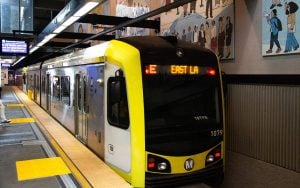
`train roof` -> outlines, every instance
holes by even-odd
[[[39,70],[40,68],[41,63],[40,62],[29,66],[27,66],[27,71]]]
[[[42,64],[42,68],[50,68],[59,67],[74,66],[79,65],[96,63],[105,61],[105,51],[109,42],[105,42],[85,49],[80,50],[58,57],[46,61]]]
[[[118,39],[133,46],[139,50],[141,55],[142,63],[145,64],[155,64],[158,62],[168,64],[188,64],[192,65],[193,64],[197,65],[201,64],[210,66],[211,65],[218,65],[218,60],[215,54],[209,49],[203,48],[196,44],[192,44],[188,42],[182,40],[178,40],[175,36],[164,36],[166,37],[160,36],[161,37],[155,36],[138,36],[136,37],[130,37]]]

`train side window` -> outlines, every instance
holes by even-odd
[[[107,112],[108,118],[107,116],[109,123],[113,126],[115,126],[124,129],[128,129],[129,125],[129,119],[128,104],[126,90],[125,78],[122,76],[118,76],[114,77],[110,77],[108,80],[108,103],[107,108],[108,114]]]
[[[70,77],[68,76],[62,76],[61,79],[61,94],[62,102],[68,105],[70,105]]]
[[[61,94],[60,83],[60,77],[58,76],[54,76],[53,79],[53,96],[56,100],[60,100],[61,98],[60,99]]]

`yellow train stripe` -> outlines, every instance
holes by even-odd
[[[20,161],[16,161],[16,165],[17,171],[18,181],[20,181],[39,178],[49,177],[59,175],[67,174],[71,173],[70,171],[63,161],[60,157],[54,157],[52,158],[36,159],[32,160]]]
[[[26,105],[23,104],[7,104],[7,107],[22,107]]]
[[[32,118],[14,118],[10,119],[12,121],[10,122],[11,124],[16,123],[29,123],[34,122],[36,121]]]

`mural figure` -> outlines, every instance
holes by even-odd
[[[212,20],[211,25],[212,25],[211,28],[211,50],[215,53],[216,53],[217,47],[217,30],[215,20]]]
[[[231,46],[232,35],[233,29],[233,24],[232,24],[229,16],[227,16],[226,19],[227,23],[226,21],[226,31],[225,42],[227,53],[226,58],[230,58],[229,57],[231,53],[231,48],[230,50]]]
[[[284,53],[291,52],[293,49],[294,51],[297,50],[299,48],[299,44],[294,34],[295,30],[296,17],[295,14],[298,9],[298,5],[296,3],[292,2],[287,3],[287,1],[285,4],[285,8],[286,12],[285,12],[287,16],[287,36],[285,48]]]
[[[210,26],[208,21],[206,21],[205,26],[205,39],[206,41],[205,46],[206,48],[211,49],[211,31]]]
[[[199,37],[199,42],[200,46],[204,48],[205,46],[206,41],[205,34],[204,26],[203,22],[200,26]]]
[[[203,7],[203,0],[201,0],[200,7]]]
[[[200,46],[211,50],[218,55],[219,58],[223,59],[234,58],[234,41],[233,43],[234,35],[234,0],[194,0],[192,1],[172,10],[168,11],[168,16],[166,17],[164,12],[160,17],[161,25],[161,35],[167,36],[170,35],[176,36],[190,43],[196,44]],[[161,4],[164,4],[178,1],[180,0],[161,0]],[[270,0],[266,0],[269,1],[269,8],[271,4]]]
[[[190,5],[190,13],[192,14],[196,12],[196,0],[195,0],[191,2]]]
[[[193,41],[192,42],[196,44],[198,43],[198,39],[199,35],[198,33],[198,29],[197,25],[194,26],[193,37]]]
[[[193,32],[190,26],[188,26],[188,31],[186,37],[187,37],[186,40],[188,42],[192,42],[192,38]]]
[[[270,45],[269,50],[266,51],[266,54],[268,54],[272,53],[272,51],[274,43],[275,43],[277,47],[276,54],[281,52],[281,48],[280,44],[278,40],[278,35],[281,28],[280,29],[280,24],[281,22],[277,16],[277,9],[272,9],[271,14],[271,16],[266,16],[267,21],[270,26]]]
[[[211,18],[213,18],[212,7],[212,0],[206,0],[206,19],[210,17],[208,16],[209,14]],[[211,14],[208,13],[209,11],[210,13]]]
[[[225,37],[225,32],[223,20],[223,17],[219,17],[219,23],[218,38],[218,56],[220,59],[224,57],[224,53]]]

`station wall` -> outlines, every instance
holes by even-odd
[[[270,27],[266,24],[263,24],[262,1],[258,0],[235,0],[235,58],[231,60],[223,60],[221,63],[222,69],[228,77],[232,76],[235,78],[227,82],[226,102],[227,134],[227,149],[236,152],[270,163],[298,172],[300,172],[300,121],[299,117],[300,111],[300,86],[299,82],[300,68],[300,54],[296,54],[265,56],[262,55],[262,27]],[[300,22],[297,19],[296,24]]]
[[[222,70],[227,74],[300,74],[300,54],[279,55],[273,56],[262,56],[262,27],[269,27],[269,25],[263,23],[262,5],[262,1],[258,0],[235,0],[235,58],[232,60],[224,60],[222,64]],[[298,24],[300,20],[296,20],[296,25],[296,29],[300,29]],[[271,4],[271,0],[267,0],[270,2]],[[273,50],[276,50],[275,46]],[[300,14],[298,9],[298,14]]]

